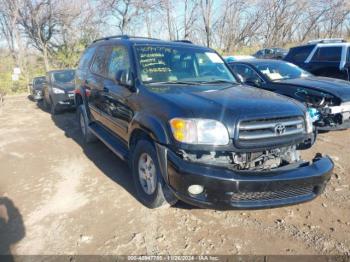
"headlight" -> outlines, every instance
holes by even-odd
[[[311,134],[313,131],[313,121],[312,117],[311,117],[309,112],[306,112],[306,130],[307,134]]]
[[[57,88],[53,87],[52,89],[53,93],[58,94],[63,94],[66,92],[64,90]]]
[[[220,122],[215,120],[203,119],[187,119],[175,118],[170,121],[171,128],[174,138],[178,141],[183,143],[192,144],[218,145],[227,145],[229,142],[229,137],[228,132],[225,126]]]

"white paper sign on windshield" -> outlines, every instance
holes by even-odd
[[[268,73],[267,76],[272,80],[279,80],[284,78],[280,75],[281,74],[274,72],[276,73]]]
[[[211,62],[215,63],[219,63],[223,64],[224,63],[222,59],[215,53],[209,52],[207,52],[205,53],[208,58],[209,58]]]

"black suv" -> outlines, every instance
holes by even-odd
[[[302,161],[297,150],[309,147],[313,129],[311,120],[304,106],[298,102],[270,92],[239,84],[227,65],[215,51],[186,42],[174,42],[123,36],[116,36],[96,40],[83,54],[76,72],[76,100],[81,131],[85,142],[91,142],[97,137],[121,158],[129,162],[138,196],[141,202],[152,208],[168,203],[173,204],[178,199],[201,207],[224,208],[257,208],[293,204],[313,199],[322,192],[333,168],[333,162],[327,157],[323,157],[319,154],[310,162]]]
[[[75,98],[74,91],[75,89],[74,84],[75,74],[75,70],[71,69],[67,69],[63,70],[55,70],[47,72],[44,86],[43,91],[43,101],[45,108],[50,109],[52,116],[63,110],[70,109],[75,109],[74,98]]]
[[[284,60],[295,64],[315,75],[341,79],[349,81],[350,55],[350,44],[341,39],[322,39],[310,41],[308,44],[296,47],[290,49]]]

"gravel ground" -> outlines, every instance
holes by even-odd
[[[0,253],[25,254],[159,254],[316,254],[350,254],[350,173],[350,130],[321,134],[315,146],[310,150],[303,152],[303,158],[311,159],[317,152],[330,155],[336,163],[335,171],[324,194],[313,201],[298,205],[280,208],[252,211],[219,211],[197,208],[181,203],[174,207],[155,210],[149,210],[137,201],[129,168],[100,142],[87,146],[82,146],[74,113],[69,112],[53,117],[24,96],[6,97],[4,105],[0,109]]]

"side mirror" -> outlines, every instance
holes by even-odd
[[[244,83],[244,79],[240,74],[236,73],[236,75],[238,79],[240,82],[240,83]]]
[[[259,79],[255,79],[249,78],[247,79],[246,79],[245,83],[252,86],[257,87],[261,87],[261,81]]]
[[[132,72],[129,71],[131,70],[127,70],[123,69],[125,70],[119,70],[117,71],[115,79],[118,84],[122,86],[124,86],[128,88],[133,88],[134,86],[134,78]]]

